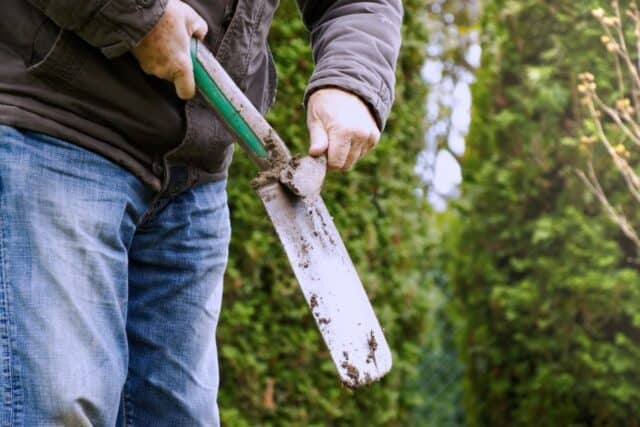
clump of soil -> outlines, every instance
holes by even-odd
[[[346,360],[341,363],[342,368],[346,369],[347,375],[352,381],[350,384],[345,384],[346,386],[354,388],[360,386],[360,374],[358,369],[352,364]]]
[[[298,264],[303,268],[309,268],[310,264],[309,252],[314,248],[303,236],[300,236],[301,244],[298,256],[300,260]]]
[[[336,244],[328,230],[328,227],[326,222],[320,211],[316,206],[315,208],[315,212],[317,215],[319,219],[320,217],[322,228],[323,234],[328,238],[331,244],[335,246]]]
[[[296,182],[294,174],[296,169],[300,166],[300,155],[295,156],[279,170],[279,174],[278,176],[279,180],[289,188],[294,194],[299,195],[301,194],[301,190],[296,186]]]
[[[362,386],[371,384],[375,381],[367,371],[362,376],[357,368],[346,359],[342,362],[341,367],[346,369],[348,378],[349,377],[351,382],[342,382],[347,388],[354,389]]]
[[[312,310],[317,307],[318,307],[318,298],[316,294],[312,294],[310,300],[310,307]]]
[[[282,153],[278,150],[277,145],[273,136],[269,135],[264,140],[264,145],[268,155],[267,162],[268,168],[259,173],[259,174],[251,183],[252,187],[256,190],[271,183],[279,181],[281,172],[287,165],[287,160]]]
[[[373,331],[370,331],[370,335],[367,341],[369,352],[365,363],[369,363],[373,362],[376,366],[377,368],[377,363],[375,353],[378,347],[378,344],[374,334]]]
[[[251,181],[251,185],[254,190],[257,190],[265,186],[279,181],[279,177],[281,169],[270,169],[260,172],[258,176]]]
[[[349,360],[349,353],[343,350],[343,357],[344,359],[341,364],[341,367],[346,370],[346,373],[350,380],[350,381],[342,383],[351,390],[361,386],[368,385],[376,381],[376,380],[372,378],[369,372],[361,373],[356,366],[353,365]],[[378,344],[373,332],[371,331],[367,342],[369,349],[369,353],[367,359],[367,363],[371,362],[376,363],[375,353],[378,347]]]
[[[269,129],[269,134],[264,140],[266,150],[269,154],[268,163],[271,169],[287,163],[289,155],[286,153],[282,152],[273,134],[273,130]]]

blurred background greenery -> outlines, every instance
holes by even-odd
[[[399,60],[396,104],[380,145],[349,174],[330,174],[323,194],[368,291],[394,353],[394,370],[378,384],[353,392],[339,385],[331,362],[258,198],[249,187],[256,170],[242,153],[236,153],[229,186],[233,239],[219,330],[221,365],[220,408],[224,426],[640,426],[640,279],[637,249],[577,174],[591,160],[610,199],[636,225],[640,218],[607,150],[583,150],[581,142],[593,128],[577,87],[580,73],[592,72],[605,97],[616,99],[627,95],[616,84],[616,63],[601,41],[603,30],[591,10],[601,6],[610,11],[609,3],[571,0],[486,0],[481,3],[452,0],[405,0],[404,46]],[[293,2],[282,2],[270,38],[280,77],[278,99],[268,118],[295,152],[303,152],[308,144],[301,96],[313,66],[305,30]],[[445,103],[430,114],[428,98],[449,75],[453,91],[459,81],[471,85],[471,121],[468,129],[445,120],[444,131],[427,136],[437,123],[452,115],[455,106]],[[447,194],[433,195],[435,158],[442,149],[461,165],[463,181]],[[639,150],[629,145],[628,164],[636,171]],[[468,49],[483,49],[480,67],[476,70]],[[466,137],[465,144],[450,136],[452,129]],[[633,64],[638,64],[637,46],[630,45]],[[625,143],[624,136],[611,130],[611,138]],[[443,34],[460,42],[442,41]],[[434,67],[445,71],[434,77]]]

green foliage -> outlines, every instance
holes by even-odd
[[[232,213],[233,238],[218,336],[221,361],[221,387],[219,401],[223,425],[236,426],[340,426],[403,426],[421,399],[408,385],[416,376],[421,346],[425,336],[427,303],[425,274],[429,261],[425,202],[412,195],[418,184],[412,170],[416,155],[422,145],[425,89],[418,72],[423,61],[423,44],[426,37],[422,23],[425,2],[421,0],[405,1],[405,44],[399,64],[396,105],[380,145],[349,174],[331,173],[326,183],[324,197],[367,289],[394,353],[394,369],[381,383],[353,393],[340,385],[334,368],[259,199],[249,185],[257,170],[242,152],[236,153],[229,183],[229,201]],[[294,152],[305,152],[307,148],[305,113],[300,100],[313,65],[306,32],[292,2],[283,2],[270,37],[280,77],[277,101],[268,118]]]
[[[461,323],[457,341],[465,364],[465,405],[470,426],[632,426],[640,424],[640,278],[635,250],[603,212],[575,174],[581,165],[577,140],[579,117],[578,96],[573,89],[579,72],[590,71],[599,76],[612,76],[614,72],[599,42],[600,30],[589,14],[591,3],[563,0],[550,2],[493,0],[487,2],[483,23],[484,57],[474,95],[472,127],[463,164],[464,177],[463,196],[447,219],[449,228],[442,254],[453,289],[457,315]]]

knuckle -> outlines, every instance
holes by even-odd
[[[141,63],[141,69],[142,69],[144,73],[151,75],[155,75],[153,67],[145,63]]]
[[[347,137],[353,141],[366,141],[370,138],[371,132],[367,129],[359,127],[352,127],[354,128],[350,128],[344,133],[349,136]]]
[[[334,157],[332,157],[330,156],[328,160],[328,166],[332,169],[339,169],[343,166],[343,162],[339,161]]]
[[[367,144],[366,145],[369,149],[373,148],[377,145],[379,141],[379,137],[377,138],[373,138],[369,139]]]
[[[171,79],[172,77],[172,73],[170,68],[165,62],[161,64],[157,63],[153,66],[153,74],[158,77],[164,79]]]
[[[361,128],[357,128],[352,131],[353,135],[359,140],[367,140],[370,136],[370,132],[366,129]]]
[[[157,77],[158,77],[165,80],[172,80],[172,74],[168,68],[164,67],[160,68],[157,68],[153,74]]]
[[[145,58],[144,58],[139,61],[141,69],[147,74],[154,75],[158,75],[161,70],[159,69],[157,61],[153,60],[153,58],[147,58],[149,57]]]

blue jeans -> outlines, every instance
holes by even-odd
[[[98,155],[53,138],[0,125],[0,427],[67,426],[215,426],[219,425],[216,401],[219,381],[215,332],[220,310],[223,274],[227,263],[230,228],[224,181],[200,185],[160,205],[152,192],[130,173]]]

